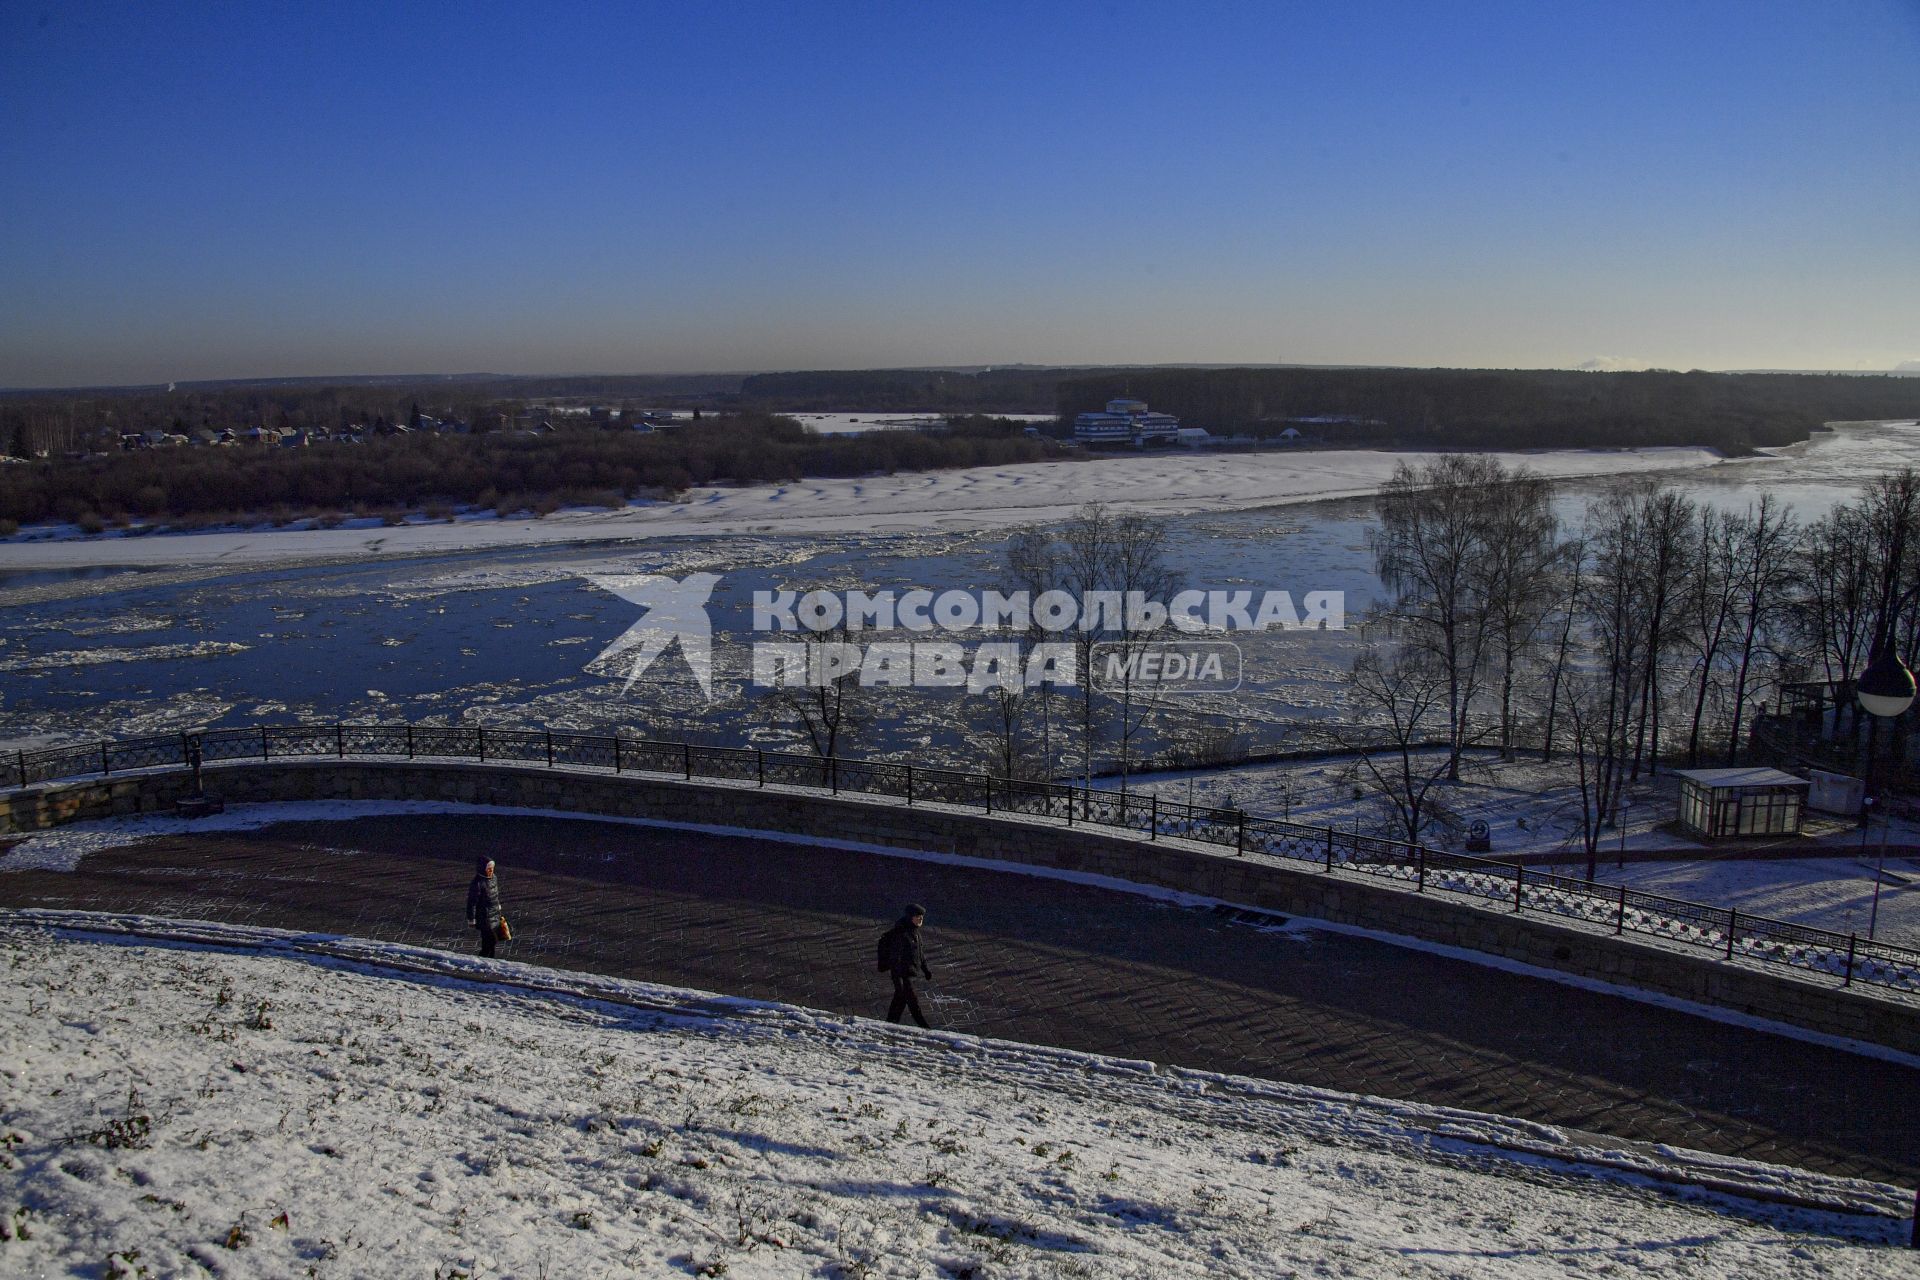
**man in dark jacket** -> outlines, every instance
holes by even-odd
[[[903,1011],[910,1011],[916,1023],[923,1028],[929,1027],[913,987],[913,978],[916,972],[930,981],[931,974],[924,957],[919,931],[925,919],[925,908],[915,903],[906,907],[902,918],[886,935],[894,995],[887,1017],[888,1022],[900,1022]]]
[[[466,912],[469,925],[477,927],[480,937],[480,954],[485,957],[494,957],[497,929],[503,915],[494,861],[481,857],[477,863],[475,875],[470,885]]]

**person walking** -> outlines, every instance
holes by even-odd
[[[915,973],[930,981],[931,972],[925,961],[920,932],[925,919],[925,908],[917,904],[908,904],[902,918],[882,937],[880,952],[891,975],[894,993],[887,1017],[888,1022],[900,1022],[903,1011],[910,1011],[915,1022],[922,1028],[930,1027],[912,986]]]
[[[479,954],[485,957],[494,957],[499,928],[504,919],[494,861],[483,857],[477,860],[476,873],[470,885],[466,912],[469,925],[478,928],[480,940]]]

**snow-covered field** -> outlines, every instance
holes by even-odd
[[[1653,893],[1739,909],[1744,913],[1866,937],[1872,917],[1877,852],[1870,848],[1866,855],[1826,858],[1743,860],[1721,857],[1690,861],[1630,863],[1619,869],[1603,861],[1598,877]],[[1874,936],[1879,940],[1920,950],[1920,859],[1890,857],[1886,861]]]
[[[708,534],[974,530],[1058,520],[1096,498],[1144,515],[1232,510],[1373,493],[1403,460],[1417,463],[1425,455],[1375,451],[1277,451],[1235,454],[1173,453],[752,486],[693,490],[683,501],[632,506],[621,510],[564,511],[542,519],[489,519],[374,527],[0,542],[0,570],[41,570],[109,565],[244,564],[297,559],[412,555],[557,542],[650,538]],[[1551,476],[1597,476],[1706,467],[1721,460],[1709,449],[1674,447],[1627,450],[1574,450],[1496,455]]]
[[[1909,1275],[1903,1190],[1697,1154],[1613,1147],[1538,1124],[879,1024],[792,1008],[352,940],[73,913],[0,915],[1,1007],[11,1032],[0,1055],[0,1273],[23,1275],[422,1276],[1154,1276]],[[88,935],[48,933],[50,923],[87,926]]]
[[[1665,828],[1676,818],[1672,780],[1658,777],[1635,787],[1621,827],[1606,831],[1599,846],[1598,877],[1659,894],[1840,932],[1866,934],[1873,895],[1879,827],[1863,852],[1858,829],[1851,821],[1810,814],[1805,858],[1741,858],[1737,849],[1714,852]],[[1466,758],[1459,785],[1437,784],[1429,793],[1429,803],[1452,817],[1449,825],[1431,830],[1424,843],[1459,851],[1467,824],[1487,821],[1495,857],[1520,853],[1566,853],[1573,874],[1585,874],[1577,778],[1571,761],[1503,760],[1482,751]],[[1355,755],[1224,768],[1150,773],[1129,778],[1128,787],[1171,800],[1244,809],[1253,814],[1398,837],[1372,775]],[[1920,949],[1920,860],[1894,855],[1887,860],[1876,929],[1878,939]],[[1674,861],[1628,862],[1615,869],[1621,846],[1631,850],[1656,850],[1682,856]],[[1908,821],[1894,822],[1889,841],[1896,847],[1920,845],[1920,835]],[[1416,754],[1430,769],[1442,756],[1431,749]],[[1117,788],[1118,778],[1106,778],[1099,785]],[[1382,754],[1375,759],[1384,770],[1391,760]]]
[[[1134,775],[1126,785],[1170,800],[1241,809],[1265,817],[1284,818],[1310,825],[1330,825],[1400,838],[1376,781],[1359,755],[1343,754],[1221,768],[1154,772]],[[1564,760],[1544,765],[1535,758],[1502,763],[1496,755],[1476,750],[1463,761],[1460,784],[1437,783],[1426,793],[1430,811],[1442,821],[1423,836],[1427,843],[1457,848],[1466,826],[1477,819],[1488,823],[1497,853],[1554,851],[1579,843],[1580,803],[1574,767]],[[1653,828],[1673,818],[1673,803],[1662,787],[1659,805],[1644,796],[1627,811],[1627,838],[1638,848],[1658,838]],[[1429,772],[1443,764],[1444,753],[1434,748],[1415,751],[1416,769]],[[1374,764],[1389,774],[1398,764],[1398,756],[1384,751],[1373,754]],[[1096,779],[1097,786],[1118,787],[1119,778]]]
[[[884,413],[872,411],[854,413],[840,412],[803,412],[788,412],[784,416],[795,419],[811,430],[823,434],[855,434],[869,431],[938,426],[945,422],[947,415]],[[1037,425],[1055,421],[1054,414],[996,413],[987,416]]]
[[[1437,847],[1460,848],[1466,828],[1474,821],[1487,822],[1495,854],[1583,851],[1581,801],[1575,764],[1564,757],[1548,763],[1527,756],[1508,763],[1489,750],[1475,749],[1463,759],[1459,784],[1438,781],[1426,792],[1425,805],[1434,822],[1422,840]],[[1136,774],[1127,785],[1174,800],[1243,809],[1261,816],[1286,818],[1309,825],[1358,826],[1362,833],[1404,838],[1372,772],[1358,754],[1338,755],[1218,768]],[[1676,818],[1674,782],[1662,776],[1643,780],[1632,788],[1621,827],[1608,829],[1602,841],[1602,854],[1612,855],[1622,836],[1633,849],[1691,849],[1698,844],[1663,828]],[[1443,751],[1422,748],[1414,753],[1416,775],[1428,775],[1444,763]],[[1373,764],[1391,777],[1399,766],[1397,753],[1373,752]],[[1118,778],[1097,779],[1099,786],[1116,787]]]

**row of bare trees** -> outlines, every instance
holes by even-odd
[[[1591,855],[1634,785],[1666,764],[1734,763],[1741,757],[1755,707],[1795,680],[1843,681],[1860,672],[1886,632],[1910,665],[1920,654],[1920,476],[1910,470],[1876,479],[1821,518],[1803,525],[1769,493],[1739,509],[1688,494],[1659,478],[1620,481],[1564,525],[1549,480],[1486,455],[1454,454],[1400,467],[1376,500],[1375,568],[1390,597],[1352,671],[1350,693],[1359,717],[1348,733],[1400,836],[1414,841],[1451,820],[1445,800],[1468,748],[1494,744],[1509,761],[1522,750],[1567,758],[1579,789],[1584,843]],[[1044,634],[1036,624],[1025,640],[1071,641],[1078,677],[1072,684],[996,687],[969,701],[970,737],[997,775],[1090,777],[1106,763],[1131,774],[1163,697],[1122,662],[1118,682],[1099,687],[1092,678],[1098,646],[1136,647],[1149,639],[1122,613],[1103,629]],[[1060,525],[1021,531],[1008,540],[1000,586],[1009,591],[1165,599],[1173,592],[1167,523],[1089,503]],[[872,712],[853,680],[777,694],[768,706],[823,756],[838,755]],[[1857,732],[1860,726],[1835,721],[1830,732]]]
[[[1009,541],[1006,566],[1011,585],[1035,598],[1048,591],[1063,591],[1081,601],[1101,592],[1163,601],[1173,593],[1173,577],[1167,565],[1169,530],[1165,520],[1134,514],[1117,514],[1101,502],[1087,503],[1062,525],[1020,531]],[[1077,683],[1068,691],[1082,782],[1089,787],[1103,744],[1111,742],[1123,791],[1135,764],[1140,740],[1162,701],[1157,688],[1141,686],[1131,664],[1121,663],[1118,689],[1096,690],[1094,676],[1095,646],[1117,646],[1122,655],[1145,642],[1137,620],[1123,614],[1103,630],[1078,625],[1063,637],[1074,643]],[[1030,691],[1000,691],[988,731],[1008,777],[1028,772],[1021,743],[1033,744],[1029,714],[1036,714],[1042,731],[1039,761],[1045,773],[1058,771],[1051,741],[1052,700],[1057,690],[1044,684]],[[1043,638],[1037,628],[1029,639]]]
[[[1562,530],[1548,481],[1483,455],[1447,455],[1417,466],[1403,463],[1376,501],[1375,567],[1388,591],[1387,642],[1369,647],[1355,664],[1350,690],[1374,740],[1384,731],[1388,746],[1364,759],[1404,838],[1416,840],[1446,814],[1439,787],[1457,780],[1466,747],[1496,741],[1508,760],[1523,743],[1550,759],[1559,751],[1571,756],[1582,802],[1583,835],[1590,856],[1632,785],[1667,761],[1734,763],[1740,756],[1754,709],[1792,680],[1845,681],[1858,674],[1885,634],[1910,664],[1920,643],[1920,476],[1910,470],[1878,478],[1818,520],[1802,525],[1769,493],[1738,511],[1688,496],[1659,478],[1623,483],[1587,505],[1578,529]]]
[[[994,774],[1014,779],[1077,773],[1086,784],[1110,762],[1120,770],[1122,788],[1141,757],[1141,743],[1164,699],[1157,685],[1141,681],[1131,663],[1116,663],[1117,679],[1097,686],[1092,677],[1096,655],[1135,651],[1148,640],[1142,623],[1123,612],[1105,614],[1100,627],[1077,626],[1050,634],[1035,619],[1021,639],[1026,647],[1046,641],[1074,646],[1074,681],[996,684],[967,701],[965,732]],[[1170,530],[1163,519],[1119,513],[1098,502],[1084,505],[1062,524],[1018,531],[1008,540],[998,588],[1037,599],[1047,592],[1061,592],[1079,601],[1104,594],[1164,601],[1174,587],[1167,563]],[[792,731],[820,756],[840,754],[874,718],[880,691],[864,689],[851,672],[823,684],[774,689],[762,700],[772,722]],[[873,638],[838,628],[801,637],[809,645],[841,644]]]

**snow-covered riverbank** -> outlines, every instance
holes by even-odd
[[[638,505],[619,510],[567,510],[541,519],[483,519],[399,525],[144,536],[68,537],[0,542],[0,570],[28,572],[114,565],[257,564],[287,560],[418,555],[552,543],[674,537],[699,534],[966,531],[1060,520],[1087,501],[1098,499],[1137,513],[1163,515],[1232,510],[1374,493],[1402,460],[1420,462],[1425,454],[1358,450],[1237,453],[1170,453],[839,479],[813,479],[778,485],[695,489],[683,501]],[[1545,451],[1496,455],[1512,466],[1522,464],[1551,477],[1579,477],[1702,468],[1721,461],[1717,453],[1700,447]]]
[[[1562,1275],[1570,1272],[1766,1276],[1907,1274],[1898,1220],[1784,1205],[1785,1195],[1897,1215],[1903,1191],[1683,1152],[1605,1150],[1548,1126],[871,1023],[796,1009],[383,945],[234,928],[92,918],[95,925],[177,933],[201,947],[47,934],[13,913],[0,922],[8,1041],[4,1052],[0,1269],[12,1274],[580,1276],[627,1272],[744,1276]]]

